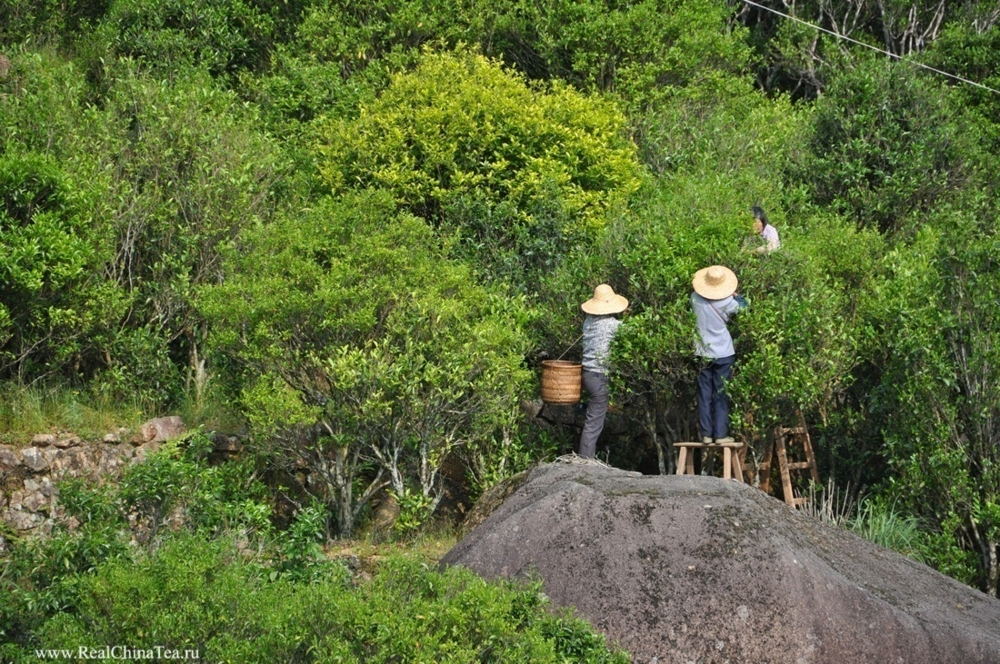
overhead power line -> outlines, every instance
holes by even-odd
[[[901,56],[830,30],[769,7],[760,4],[751,0],[742,0],[744,3],[786,18],[832,36],[875,51],[898,60],[904,60]],[[917,61],[908,60],[912,64],[963,83],[975,86],[996,94],[1000,94],[1000,90],[994,89],[980,83],[938,69]]]

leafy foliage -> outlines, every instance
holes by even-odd
[[[996,502],[1000,486],[998,482],[995,429],[1000,401],[989,377],[996,365],[995,340],[1000,332],[987,293],[997,292],[993,274],[994,238],[979,236],[976,221],[953,214],[949,231],[924,231],[913,244],[891,255],[895,278],[885,285],[879,304],[891,310],[892,323],[886,326],[892,356],[883,379],[881,408],[905,404],[905,408],[886,420],[885,437],[889,452],[887,457],[898,472],[888,481],[891,488],[916,513],[957,538],[964,548],[976,552],[980,558],[980,583],[992,593],[999,571],[990,558],[997,541]],[[955,233],[963,236],[965,247],[950,246]],[[945,560],[953,555],[947,548],[940,553]]]
[[[377,490],[387,485],[401,499],[413,489],[430,499],[429,510],[440,500],[440,469],[452,452],[475,448],[514,426],[514,398],[528,378],[520,364],[525,340],[516,321],[517,302],[512,303],[475,284],[464,266],[447,260],[426,223],[396,210],[386,195],[362,195],[322,204],[310,214],[248,234],[248,252],[233,255],[233,277],[223,285],[206,290],[201,306],[213,324],[219,349],[248,370],[244,399],[262,446],[274,439],[289,463],[305,455],[311,468],[324,481],[324,496],[336,513],[341,532],[350,533],[357,513]],[[358,498],[353,497],[354,484],[368,461],[378,469]]]
[[[516,3],[516,9],[502,16],[489,45],[503,53],[504,60],[514,63],[530,75],[565,80],[580,88],[611,93],[633,108],[648,111],[673,92],[703,84],[728,80],[731,74],[742,78],[750,56],[743,30],[728,21],[729,7],[715,2],[676,2],[672,0],[647,0],[625,3],[597,0],[588,2]]]
[[[59,503],[65,512],[48,538],[13,538],[0,579],[0,634],[13,642],[26,643],[45,620],[58,613],[77,609],[79,582],[102,564],[119,560],[128,565],[134,552],[130,540],[143,544],[153,552],[177,531],[195,533],[206,539],[221,537],[235,538],[248,548],[252,542],[265,547],[273,534],[268,490],[255,476],[253,466],[245,461],[222,466],[208,465],[207,454],[213,444],[205,434],[196,431],[187,438],[183,449],[173,442],[140,463],[127,468],[117,484],[96,485],[81,479],[65,481],[59,488]]]
[[[633,306],[613,352],[615,400],[647,436],[613,442],[609,460],[649,472],[669,471],[668,443],[691,435],[694,402],[690,276],[699,267],[720,262],[735,268],[752,306],[734,321],[738,358],[733,384],[735,430],[757,447],[770,426],[802,410],[819,449],[822,471],[916,520],[928,563],[995,594],[998,583],[997,435],[995,269],[1000,132],[993,93],[933,76],[910,62],[883,58],[748,5],[718,2],[467,0],[463,3],[314,0],[99,2],[8,0],[0,11],[0,377],[28,395],[53,384],[81,422],[84,399],[156,410],[187,404],[196,411],[223,400],[252,426],[257,459],[302,505],[278,574],[316,579],[315,546],[332,519],[341,534],[363,523],[374,495],[391,491],[401,510],[395,532],[404,537],[423,529],[442,494],[442,472],[464,476],[474,492],[569,444],[571,436],[524,427],[517,403],[531,392],[533,362],[569,349],[579,332],[579,304],[602,281],[628,296]],[[791,9],[845,35],[996,87],[998,16],[990,3],[844,2],[811,0]],[[137,509],[154,549],[178,510],[205,532],[264,533],[270,516],[257,498],[201,501],[198,510],[175,492],[226,491],[227,481],[176,456],[152,461],[105,504]],[[51,578],[10,602],[30,622],[71,601],[55,570]],[[764,205],[782,236],[782,251],[762,259],[745,252],[752,204]],[[116,546],[67,535],[47,556],[82,573]],[[26,397],[22,422],[39,409]],[[105,514],[109,534],[122,526]]]
[[[139,649],[168,643],[170,648],[197,650],[200,657],[220,661],[339,661],[354,662],[422,661],[553,662],[574,661],[599,663],[628,662],[627,654],[611,651],[584,623],[570,615],[550,615],[537,585],[521,589],[509,584],[490,585],[460,567],[438,572],[415,560],[398,557],[385,560],[372,581],[353,589],[343,565],[331,564],[310,584],[282,578],[271,579],[253,562],[240,559],[225,541],[207,544],[194,538],[180,538],[157,552],[132,562],[110,563],[80,582],[78,613],[55,616],[39,632],[39,647],[71,648],[95,642],[124,643]]]
[[[3,235],[5,251],[0,265],[0,373],[10,376],[32,377],[58,371],[79,358],[82,342],[100,324],[87,302],[99,296],[101,285],[92,278],[92,272],[99,267],[101,257],[93,240],[93,229],[85,200],[88,193],[76,191],[72,182],[50,159],[38,154],[0,156],[0,191],[3,197],[0,212],[0,231]]]
[[[208,380],[200,350],[205,333],[191,306],[194,286],[218,278],[220,244],[234,237],[243,224],[270,211],[269,190],[282,166],[265,138],[248,131],[250,119],[236,114],[232,97],[218,91],[200,76],[170,85],[143,76],[127,61],[114,66],[119,79],[107,92],[100,108],[88,103],[82,77],[71,67],[37,55],[15,59],[10,77],[0,83],[9,92],[0,111],[4,117],[3,149],[4,240],[9,249],[4,261],[6,295],[2,296],[5,370],[31,382],[56,370],[70,378],[99,379],[112,394],[139,394],[155,406],[179,402],[186,382],[199,400]]]
[[[277,3],[246,1],[215,3],[198,0],[157,0],[153,2],[137,2],[133,0],[116,0],[110,4],[107,14],[97,27],[94,37],[106,51],[104,57],[113,60],[125,58],[141,63],[143,67],[167,75],[201,67],[219,78],[234,76],[241,71],[263,68],[279,27],[268,7]]]
[[[286,533],[278,534],[270,527],[263,485],[245,462],[210,466],[205,457],[212,441],[197,432],[181,448],[173,443],[127,471],[120,486],[73,481],[60,486],[60,500],[77,525],[45,539],[8,539],[13,547],[0,573],[0,654],[10,662],[30,661],[38,648],[76,651],[100,643],[128,643],[128,649],[197,650],[197,657],[223,661],[327,661],[331,656],[357,662],[417,659],[431,661],[468,661],[471,657],[500,662],[523,658],[534,661],[626,662],[628,656],[612,650],[584,622],[566,613],[551,613],[538,584],[489,583],[460,568],[436,571],[419,559],[397,554],[381,561],[370,577],[354,575],[343,562],[327,559],[321,548],[325,517],[322,505],[303,508]],[[165,519],[155,545],[139,549],[128,546],[129,533],[154,516]]]
[[[576,242],[584,241],[605,223],[605,212],[622,202],[640,181],[633,149],[623,135],[623,118],[610,104],[557,84],[545,92],[530,88],[521,78],[485,58],[467,53],[449,54],[427,53],[413,72],[398,75],[373,105],[363,109],[359,119],[333,123],[324,133],[320,171],[334,191],[371,187],[387,190],[406,209],[436,224],[453,217],[459,221],[457,234],[478,256],[517,257],[530,262],[534,253],[545,250],[557,255]]]
[[[947,197],[966,177],[959,137],[960,125],[950,119],[940,88],[926,78],[918,77],[906,64],[890,65],[867,58],[854,70],[840,75],[817,104],[817,112],[809,153],[799,177],[812,184],[817,202],[831,206],[862,224],[868,224],[883,231],[898,230],[911,218],[924,216],[944,203]]]
[[[70,41],[81,29],[87,27],[88,23],[104,16],[112,0],[74,0],[67,2],[60,0],[9,0],[0,7],[0,45],[11,46],[28,41],[53,42]]]

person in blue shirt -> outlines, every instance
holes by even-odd
[[[584,458],[595,458],[596,444],[603,427],[609,401],[608,390],[608,357],[611,343],[621,324],[618,315],[626,310],[629,304],[627,299],[615,293],[609,284],[601,284],[595,288],[593,297],[582,304],[581,308],[586,315],[583,326],[582,384],[589,394],[585,422],[580,440],[579,455]]]
[[[729,402],[725,390],[725,384],[731,377],[735,360],[735,348],[727,325],[731,317],[747,305],[745,300],[736,293],[738,281],[734,272],[725,266],[715,265],[696,271],[692,281],[693,291],[690,300],[697,320],[698,338],[695,352],[704,362],[698,374],[698,412],[700,433],[703,443],[725,443],[735,441],[729,434]]]

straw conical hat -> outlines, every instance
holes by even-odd
[[[694,291],[706,299],[714,300],[726,298],[735,292],[738,284],[737,278],[734,272],[725,266],[715,265],[696,271],[692,281]]]
[[[595,288],[593,297],[582,304],[581,308],[585,313],[597,315],[612,314],[620,313],[628,308],[628,300],[620,295],[615,294],[612,288],[606,284],[600,284]]]

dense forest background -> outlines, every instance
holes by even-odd
[[[0,374],[9,396],[33,389],[64,390],[92,403],[127,404],[146,414],[177,412],[245,425],[257,466],[283,470],[307,464],[323,527],[346,538],[367,522],[375,494],[388,489],[399,501],[401,529],[419,529],[440,505],[443,464],[459,459],[475,492],[572,444],[526,426],[519,404],[536,393],[538,359],[558,356],[579,336],[579,306],[602,281],[630,299],[632,307],[614,347],[614,398],[649,439],[602,450],[614,466],[663,472],[670,443],[693,436],[695,356],[688,298],[693,271],[716,262],[733,267],[752,306],[737,320],[737,368],[732,388],[739,434],[759,449],[770,428],[803,413],[819,451],[822,476],[876,508],[914,518],[924,561],[995,596],[1000,578],[1000,314],[1000,240],[1000,12],[995,2],[650,0],[348,2],[344,0],[6,0],[0,7]],[[747,251],[753,204],[762,205],[783,238],[781,251],[763,258]]]

